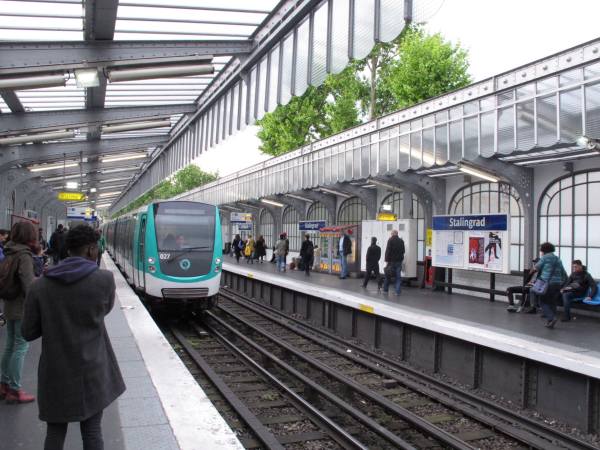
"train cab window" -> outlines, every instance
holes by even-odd
[[[157,244],[159,251],[193,250],[204,251],[212,251],[214,243],[215,223],[215,206],[191,202],[163,202],[155,205],[155,220]]]

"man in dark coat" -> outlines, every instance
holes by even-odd
[[[38,373],[39,418],[48,423],[45,448],[62,449],[69,422],[80,422],[82,437],[85,449],[103,449],[101,422],[103,410],[126,390],[104,323],[104,318],[113,308],[116,288],[112,273],[98,268],[96,263],[98,251],[96,232],[88,225],[79,225],[70,230],[66,237],[66,246],[70,256],[56,266],[52,267],[32,285],[27,295],[21,334],[29,341],[42,337],[42,349]]]
[[[306,233],[305,239],[302,244],[300,252],[300,255],[305,273],[308,277],[310,274],[310,268],[312,267],[314,254],[314,245],[310,239],[310,235]]]
[[[346,279],[349,275],[348,263],[347,261],[348,255],[352,254],[352,241],[349,235],[353,233],[351,229],[346,229],[340,238],[338,251],[340,259],[341,269],[340,279]]]
[[[376,279],[378,285],[378,289],[380,288],[379,267],[379,261],[381,257],[381,248],[377,244],[377,238],[372,236],[371,240],[371,244],[367,250],[366,259],[366,272],[363,284],[363,288],[366,288],[372,273],[375,273]]]
[[[386,294],[389,289],[389,284],[392,277],[395,277],[395,287],[396,295],[400,295],[401,291],[401,277],[402,263],[404,258],[405,250],[404,242],[398,235],[398,230],[393,230],[386,246],[385,259],[387,266],[384,271],[385,275],[383,290]]]
[[[594,279],[587,271],[581,260],[574,260],[572,263],[572,273],[563,285],[561,289],[564,311],[564,315],[561,321],[566,322],[571,320],[571,315],[570,313],[572,300],[585,298],[589,300],[597,295],[597,285]]]
[[[55,232],[51,236],[49,243],[50,254],[52,255],[53,261],[55,265],[61,260],[67,257],[67,252],[65,244],[65,239],[66,233],[64,232],[64,228],[62,224],[59,224]]]

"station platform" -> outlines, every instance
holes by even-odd
[[[209,400],[164,337],[138,298],[128,285],[108,255],[104,254],[103,267],[113,272],[117,287],[115,306],[105,322],[127,389],[123,395],[105,410],[103,421],[103,433],[106,450],[158,450],[243,449],[239,441]],[[43,447],[46,425],[38,419],[38,407],[36,402],[22,405],[10,405],[0,402],[0,449],[38,450]],[[23,386],[26,391],[36,395],[37,369],[41,347],[41,340],[33,341],[26,357],[23,375]],[[65,449],[70,450],[81,449],[81,438],[78,424],[70,424]],[[4,347],[5,329],[0,327],[0,350]]]
[[[411,287],[403,287],[401,296],[396,296],[391,285],[389,294],[377,291],[377,282],[371,279],[366,289],[362,288],[363,279],[349,278],[342,280],[334,275],[312,272],[308,277],[301,271],[278,272],[274,263],[248,264],[243,260],[238,264],[227,258],[224,263],[223,270],[343,305],[347,307],[455,338],[594,378],[600,379],[600,343],[598,339],[600,319],[581,316],[570,322],[557,322],[555,329],[545,328],[539,315],[529,314],[507,313],[505,302],[494,302],[466,295],[446,293]]]

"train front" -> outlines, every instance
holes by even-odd
[[[208,204],[184,201],[168,201],[153,204],[148,222],[149,226],[146,234],[149,245],[146,251],[148,265],[147,266],[145,285],[147,295],[156,299],[161,299],[168,303],[186,303],[198,308],[210,308],[219,289],[222,264],[222,243],[220,221],[217,207]]]

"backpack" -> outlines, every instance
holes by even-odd
[[[241,250],[243,250],[245,246],[243,241],[241,239],[238,243],[238,248]]]
[[[8,256],[0,263],[0,298],[4,300],[13,300],[18,297],[21,292],[21,286],[17,277],[18,271],[20,253]]]

